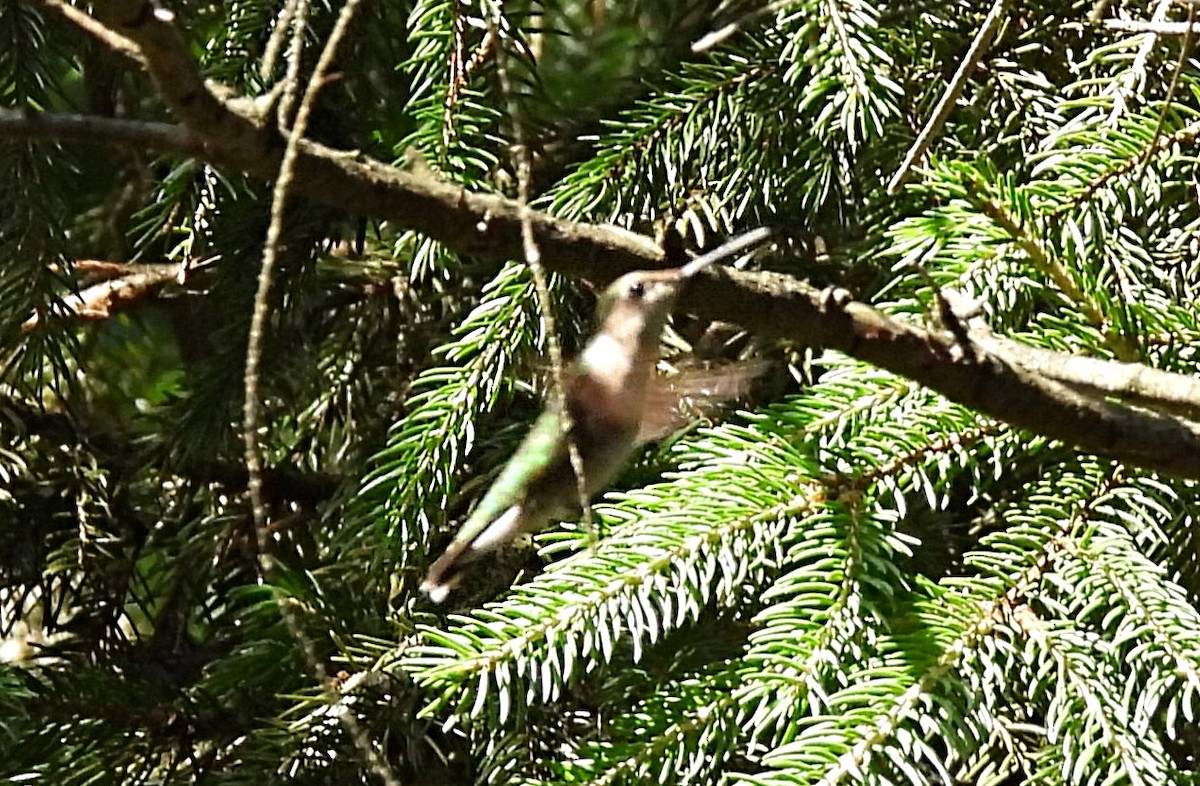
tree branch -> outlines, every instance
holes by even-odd
[[[1081,394],[1064,384],[1031,371],[976,344],[966,354],[952,334],[929,331],[892,320],[871,307],[851,300],[845,290],[819,290],[783,275],[720,270],[702,272],[681,299],[681,308],[705,317],[733,321],[761,335],[785,337],[810,345],[834,349],[919,382],[953,401],[1016,427],[1058,440],[1082,450],[1181,477],[1200,478],[1200,426],[1171,415],[1139,409]],[[1158,382],[1169,378],[1181,385],[1192,385],[1191,377],[1158,371]],[[1095,360],[1109,368],[1128,365]]]
[[[1123,32],[1142,33],[1152,33],[1156,35],[1181,36],[1186,35],[1190,27],[1193,34],[1200,35],[1200,24],[1192,24],[1184,22],[1144,21],[1132,20],[1106,19],[1103,24],[1106,28]]]
[[[67,21],[81,28],[104,43],[106,47],[134,66],[145,67],[146,63],[136,45],[126,38],[110,30],[83,11],[61,0],[29,0],[32,4],[58,14]]]
[[[366,157],[303,140],[299,142],[293,191],[322,203],[335,205],[357,214],[392,219],[445,244],[460,253],[495,261],[520,257],[521,223],[516,203],[494,195],[473,194],[426,171],[405,172]],[[137,45],[164,101],[189,129],[207,142],[202,158],[214,165],[236,169],[271,183],[277,176],[285,145],[279,130],[266,123],[268,114],[251,99],[221,97],[227,91],[203,80],[186,44],[173,24],[173,15],[145,0],[111,0],[94,6],[93,15],[103,25]],[[591,268],[613,265],[595,280],[602,284],[629,270],[664,265],[663,253],[650,240],[614,227],[600,227],[561,221],[541,213],[531,215],[536,243],[548,257],[577,260]]]
[[[1038,375],[1060,382],[1089,395],[1118,398],[1131,403],[1180,415],[1194,420],[1200,417],[1200,379],[1152,368],[1138,363],[1117,362],[1053,351],[1027,345],[1006,338],[971,330],[972,339],[988,351]]]
[[[80,115],[60,114],[11,109],[0,107],[0,137],[34,140],[79,142],[139,150],[152,150],[200,158],[206,158],[208,145],[204,137],[183,126],[167,123]]]
[[[887,188],[889,194],[898,194],[911,174],[912,168],[926,153],[952,111],[967,82],[982,58],[1007,10],[1010,0],[994,0],[991,8],[977,32],[968,50],[927,121],[908,151],[902,163],[889,182]]]
[[[236,111],[217,95],[203,77],[189,47],[174,25],[174,14],[149,0],[108,0],[93,4],[92,15],[104,28],[134,43],[140,53],[164,103],[192,130],[210,139],[221,139],[226,134],[241,138],[252,121],[247,115]],[[108,38],[98,37],[102,44],[111,45]],[[86,32],[95,33],[89,26],[82,26]]]
[[[137,272],[131,271],[122,276],[97,283],[67,297],[63,301],[69,316],[79,319],[92,320],[105,320],[114,313],[144,298],[154,295],[170,282],[178,280],[183,265],[179,263],[141,267]],[[20,328],[24,331],[34,330],[41,321],[41,314],[35,312],[23,322]]]

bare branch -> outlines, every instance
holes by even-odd
[[[993,4],[954,75],[922,130],[907,153],[903,162],[888,184],[888,192],[893,195],[899,192],[908,178],[915,163],[927,153],[929,147],[940,132],[965,86],[971,73],[975,70],[987,46],[989,46],[1009,4],[1009,0],[994,0]]]
[[[74,24],[98,39],[108,48],[119,56],[142,68],[146,68],[146,62],[136,45],[127,38],[114,32],[74,6],[60,0],[31,0],[32,4],[38,5],[60,15],[69,22]]]
[[[1141,33],[1151,33],[1161,36],[1177,36],[1186,35],[1190,27],[1193,34],[1200,35],[1200,24],[1184,22],[1169,22],[1109,19],[1104,21],[1104,27],[1122,32]]]
[[[521,216],[516,203],[496,195],[473,193],[442,179],[424,167],[407,172],[357,154],[337,150],[300,139],[293,190],[317,202],[336,206],[357,214],[390,219],[442,242],[462,254],[495,261],[521,257]],[[250,141],[228,137],[211,139],[180,125],[44,113],[32,113],[0,108],[0,138],[65,139],[77,142],[163,151],[198,157],[214,165],[239,170],[273,183],[283,153],[282,140],[275,131],[248,126]],[[616,227],[581,224],[558,219],[537,211],[529,211],[536,242],[548,257],[577,260],[580,265],[567,271],[602,285],[631,270],[665,266],[666,260],[654,241]],[[269,150],[265,158],[248,154],[247,150]]]
[[[17,110],[0,107],[0,137],[36,140],[60,140],[90,143],[114,147],[175,153],[191,157],[205,157],[207,149],[206,139],[185,127],[167,123]]]
[[[700,54],[716,47],[746,27],[762,18],[786,8],[791,4],[789,0],[775,0],[766,6],[750,10],[734,20],[713,31],[706,34],[691,45],[691,51],[696,54]]]
[[[140,300],[153,296],[167,284],[178,279],[183,266],[177,263],[152,266],[141,266],[138,272],[128,272],[124,275],[95,284],[65,298],[63,302],[72,317],[87,320],[105,320],[117,312]],[[24,331],[34,330],[41,322],[41,315],[35,312],[23,322],[20,328]]]

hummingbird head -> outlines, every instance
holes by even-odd
[[[601,316],[601,332],[634,351],[639,355],[653,352],[657,347],[659,337],[678,296],[688,278],[678,269],[662,271],[639,271],[624,275],[609,286],[601,300],[598,312]]]
[[[598,311],[601,319],[600,331],[611,343],[638,358],[652,357],[657,349],[659,337],[679,294],[690,279],[702,270],[759,242],[769,236],[770,230],[761,228],[743,234],[678,268],[656,271],[636,271],[622,276],[609,286],[601,300]]]

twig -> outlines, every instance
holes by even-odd
[[[520,212],[522,247],[524,258],[533,275],[541,313],[545,324],[547,346],[551,363],[553,379],[553,401],[560,414],[560,428],[567,446],[570,463],[575,476],[577,493],[586,533],[594,533],[594,526],[590,502],[588,498],[585,467],[579,447],[574,438],[572,417],[566,397],[566,382],[561,347],[558,340],[556,321],[553,310],[553,304],[533,229],[532,216],[529,207],[531,162],[520,114],[507,68],[507,51],[499,33],[502,22],[502,9],[499,2],[493,2],[491,31],[496,39],[497,70],[502,90],[508,104],[516,143],[518,194],[518,208]]]
[[[1135,90],[1145,79],[1145,73],[1149,57],[1157,42],[1157,34],[1151,31],[1145,37],[1128,72],[1115,85],[1113,105],[1106,124],[1114,128],[1125,111],[1127,101],[1134,94]],[[1175,0],[1158,0],[1152,19],[1153,24],[1163,23],[1174,1]]]
[[[1200,34],[1200,25],[1190,22],[1171,22],[1108,19],[1103,22],[1106,28],[1123,32],[1140,33],[1152,33],[1159,36],[1172,36],[1187,35],[1189,31],[1194,34]],[[1189,4],[1190,8],[1194,7]]]
[[[292,28],[292,22],[296,17],[297,7],[306,0],[287,0],[278,15],[275,27],[272,32],[264,49],[259,71],[264,80],[271,80],[275,72],[277,62],[288,30]]]
[[[266,511],[263,495],[262,463],[258,444],[259,374],[263,339],[269,306],[269,292],[283,227],[288,190],[295,176],[295,166],[303,137],[325,77],[361,0],[346,0],[307,83],[293,123],[273,191],[271,212],[247,345],[243,423],[243,434],[247,472],[247,488],[250,496],[260,567],[266,577],[272,573],[274,566],[266,525]],[[285,124],[298,80],[305,29],[306,1],[300,0],[294,11],[294,38],[285,86],[279,109],[280,127]],[[355,745],[364,756],[370,769],[389,786],[399,786],[399,780],[388,763],[375,749],[366,732],[351,714],[341,713],[339,718]],[[303,649],[306,660],[320,682],[327,682],[326,671],[310,640],[293,616],[289,606],[281,600],[279,608],[293,636]]]
[[[1193,42],[1196,7],[1194,3],[1188,3],[1188,13],[1185,32],[1178,60],[1176,64],[1164,103],[1162,111],[1159,116],[1151,142],[1147,149],[1142,161],[1142,171],[1138,174],[1143,174],[1152,156],[1161,137],[1167,116],[1171,108],[1181,75],[1186,66]]]
[[[792,5],[794,0],[775,0],[766,6],[749,11],[733,21],[703,36],[691,45],[691,51],[697,55],[716,47],[751,23],[763,17]]]
[[[74,6],[60,0],[32,0],[33,3],[56,13],[100,40],[108,48],[119,56],[142,68],[147,68],[147,63],[136,45],[129,39],[113,31]]]
[[[453,50],[450,57],[447,80],[448,84],[445,102],[446,124],[450,126],[452,113],[459,100],[462,89],[468,84],[471,73],[484,63],[500,36],[496,25],[490,25],[482,40],[469,57],[465,57],[465,47],[466,25],[463,6],[455,2],[452,12]]]
[[[136,273],[150,265],[133,265],[121,262],[95,259],[80,259],[74,261],[71,267],[75,273],[88,274],[91,283],[118,278]],[[50,272],[61,272],[61,266],[56,263],[49,266]]]
[[[915,162],[927,153],[929,147],[940,132],[955,103],[963,91],[971,73],[975,70],[985,50],[990,44],[997,28],[1011,0],[994,0],[993,4],[954,75],[925,125],[908,151],[903,162],[888,184],[888,193],[897,195],[910,175]]]
[[[248,488],[254,528],[259,535],[259,556],[264,574],[270,573],[271,559],[263,531],[266,521],[266,512],[262,492],[262,460],[259,447],[258,422],[260,387],[260,369],[264,333],[269,305],[269,292],[277,259],[288,188],[293,178],[297,141],[305,134],[310,95],[315,96],[321,85],[321,71],[317,68],[306,86],[305,101],[297,115],[273,190],[271,211],[248,336],[244,377],[243,432],[244,451],[248,474]],[[285,94],[279,109],[282,125],[287,114],[298,83],[304,38],[307,3],[301,0],[296,10],[287,74],[285,78]],[[325,51],[329,51],[336,40],[332,38],[327,42]],[[306,643],[306,650],[311,649],[311,644]]]

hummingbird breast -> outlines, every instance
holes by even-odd
[[[567,386],[567,404],[571,419],[570,441],[578,451],[583,464],[584,486],[589,498],[608,485],[619,472],[636,447],[642,414],[643,396],[615,395],[606,379],[582,371],[571,378]],[[559,447],[554,458],[547,463],[545,473],[533,482],[526,497],[527,502],[543,508],[545,514],[565,516],[579,509],[579,488],[570,456],[570,449],[564,441]]]

